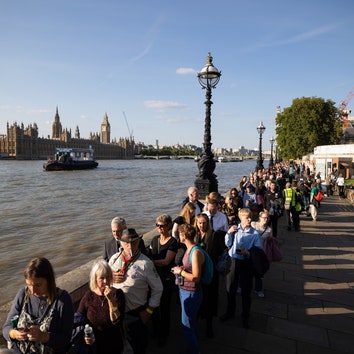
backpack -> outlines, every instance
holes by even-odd
[[[317,195],[316,193],[315,198],[318,202],[322,201],[324,194],[322,190],[318,190]]]
[[[196,245],[197,246],[193,246],[190,252],[189,259],[189,260],[192,265],[192,254],[195,248],[196,249],[200,250],[203,252],[205,260],[204,263],[202,271],[201,280],[202,283],[207,285],[211,283],[212,281],[213,276],[214,272],[214,267],[213,262],[210,257],[208,253],[200,246]]]

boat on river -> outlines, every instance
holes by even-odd
[[[56,148],[54,158],[49,158],[47,162],[43,164],[43,169],[46,171],[66,171],[90,169],[96,168],[98,166],[98,162],[94,160],[93,149],[91,148],[84,149],[80,148]]]
[[[220,156],[218,157],[218,161],[219,163],[232,162],[242,162],[242,160],[238,158],[226,156]]]

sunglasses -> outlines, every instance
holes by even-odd
[[[159,228],[163,228],[167,226],[166,224],[156,224],[156,227]]]

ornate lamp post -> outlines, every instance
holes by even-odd
[[[257,128],[257,130],[259,134],[259,153],[257,161],[256,169],[257,171],[265,169],[264,168],[263,164],[262,147],[262,136],[266,128],[265,127],[263,124],[262,120]]]
[[[273,153],[273,147],[275,140],[273,136],[270,140],[271,148],[271,153],[269,162],[269,166],[270,168],[274,166]]]
[[[211,149],[212,144],[211,141],[211,105],[214,103],[211,101],[212,93],[212,89],[214,89],[218,83],[221,75],[221,73],[217,68],[213,66],[212,62],[213,58],[209,52],[206,60],[206,64],[197,76],[202,89],[206,89],[206,99],[205,104],[206,108],[205,121],[204,135],[203,150],[198,163],[199,173],[195,181],[195,185],[198,189],[201,197],[205,197],[211,192],[218,192],[218,182],[214,173],[215,167],[215,163],[214,156]]]

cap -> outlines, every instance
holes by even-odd
[[[137,233],[135,229],[131,228],[127,228],[129,229],[124,230],[121,237],[118,239],[122,242],[126,242],[131,243],[139,239],[140,237]]]
[[[249,182],[246,186],[246,188],[251,188],[252,186]]]

